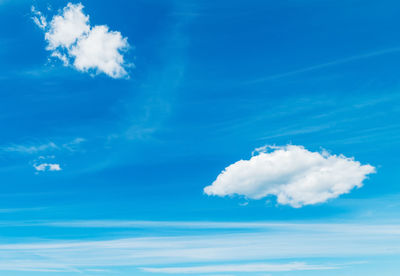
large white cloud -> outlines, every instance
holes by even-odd
[[[271,195],[276,197],[279,204],[289,205],[297,208],[306,205],[317,204],[350,192],[354,187],[361,187],[364,179],[370,174],[375,172],[375,168],[370,165],[362,165],[352,158],[348,158],[342,155],[332,155],[325,151],[321,152],[311,152],[301,146],[288,145],[281,147],[275,147],[269,146],[256,150],[257,154],[253,155],[249,160],[241,160],[227,167],[210,186],[204,187],[204,192],[208,195],[220,196],[239,195],[252,199],[261,199]]]
[[[123,53],[129,48],[127,38],[123,37],[120,32],[114,31],[110,31],[108,27],[104,25],[98,26],[91,26],[89,20],[89,16],[84,13],[82,4],[74,4],[70,3],[57,15],[56,15],[48,22],[43,14],[34,8],[31,9],[34,14],[33,20],[45,33],[45,39],[48,44],[46,49],[50,51],[52,56],[61,60],[65,66],[71,65],[76,69],[83,72],[89,72],[104,73],[113,78],[120,78],[127,77],[126,67],[129,66],[124,59]]]

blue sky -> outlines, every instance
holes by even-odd
[[[0,0],[0,144],[0,275],[199,275],[312,276],[397,275],[400,252],[400,189],[399,185],[400,97],[399,89],[400,39],[398,33],[400,4],[395,1],[315,1],[311,0],[267,1],[174,1],[140,0],[128,1]]]

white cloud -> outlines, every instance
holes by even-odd
[[[43,164],[34,164],[33,167],[34,167],[36,171],[40,172],[49,171],[60,171],[62,170],[59,164],[45,163],[41,163]]]
[[[227,167],[210,186],[205,187],[204,192],[208,195],[222,196],[233,195],[241,195],[253,199],[261,199],[271,195],[276,196],[279,204],[289,205],[297,208],[306,205],[317,204],[350,192],[355,187],[361,187],[368,174],[375,173],[375,168],[370,165],[362,165],[352,158],[348,158],[342,155],[331,155],[325,151],[321,152],[311,152],[300,146],[288,145],[281,147],[275,147],[267,146],[256,150],[257,154],[252,156],[250,160],[241,160]]]
[[[90,26],[89,17],[83,11],[84,6],[80,3],[76,4],[69,3],[58,15],[55,15],[49,23],[42,14],[33,7],[32,9],[34,22],[45,32],[45,39],[49,45],[45,48],[51,52],[51,56],[60,59],[66,67],[70,65],[82,72],[89,72],[104,73],[113,78],[122,78],[128,75],[125,68],[129,65],[125,62],[123,54],[129,47],[127,39],[122,36],[120,32],[114,31],[110,31],[108,27],[104,25],[98,26]]]

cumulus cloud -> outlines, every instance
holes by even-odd
[[[328,200],[350,192],[353,188],[362,186],[364,181],[369,174],[375,173],[375,168],[370,165],[363,165],[351,158],[340,155],[332,155],[325,151],[321,152],[311,152],[301,146],[288,145],[282,147],[268,146],[258,149],[249,160],[241,160],[227,167],[210,186],[204,187],[204,192],[208,195],[220,196],[239,195],[252,199],[260,199],[270,196],[276,196],[278,203],[298,208],[303,206],[326,202]]]
[[[103,73],[113,78],[122,78],[128,76],[126,67],[130,65],[126,63],[123,55],[129,47],[127,38],[123,37],[120,32],[114,31],[110,31],[107,25],[93,26],[90,25],[89,16],[82,11],[84,7],[81,3],[77,4],[69,3],[65,8],[56,15],[48,22],[45,16],[33,7],[32,10],[34,23],[44,31],[47,44],[46,50],[51,51],[51,56],[59,59],[63,62],[65,66],[72,66],[76,69],[82,72],[88,72]]]

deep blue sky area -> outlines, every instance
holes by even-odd
[[[0,0],[0,211],[0,264],[0,275],[102,275],[245,275],[392,276],[399,270],[400,244],[400,174],[400,92],[400,3],[392,0],[370,1],[350,0],[224,1],[166,1],[150,0],[116,1],[82,0],[71,5],[82,4],[84,14],[89,15],[91,26],[107,25],[110,31],[119,32],[130,45],[122,52],[126,74],[122,77],[112,77],[96,65],[88,70],[80,70],[73,61],[67,65],[52,55],[47,36],[51,31],[51,21],[70,2],[63,0]],[[299,145],[311,152],[327,151],[332,155],[342,155],[375,167],[376,173],[368,175],[361,186],[323,202],[293,206],[282,204],[274,194],[257,199],[245,195],[209,196],[202,190],[214,182],[224,169],[240,160],[250,160],[255,149],[267,145]],[[43,30],[32,21],[39,13],[46,17],[48,25]]]

